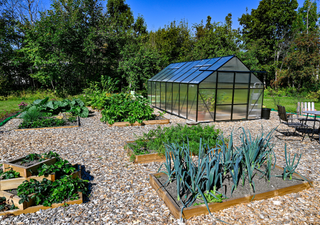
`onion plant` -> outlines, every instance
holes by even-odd
[[[286,167],[285,165],[283,173],[283,177],[284,181],[289,175],[289,179],[292,180],[292,176],[296,169],[300,161],[302,155],[300,153],[300,155],[296,164],[295,163],[294,165],[297,154],[294,154],[293,160],[291,162],[291,159],[290,154],[287,154],[287,147],[285,143],[285,153]],[[301,176],[300,173],[299,175]]]

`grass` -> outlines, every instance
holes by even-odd
[[[65,98],[56,96],[55,93],[50,90],[25,91],[23,90],[24,91],[19,91],[6,97],[0,96],[0,113],[4,112],[5,111],[14,111],[12,110],[18,111],[19,109],[18,103],[24,102],[28,104],[32,103],[34,100],[41,99],[48,97],[51,99],[61,100]],[[74,96],[67,96],[68,99],[79,98],[84,101],[83,96],[84,95],[76,95]]]
[[[277,98],[281,101],[279,101],[280,105],[284,106],[285,107],[287,112],[297,113],[297,103],[298,101],[303,102],[312,102],[312,100],[304,98],[298,100],[297,98],[291,97],[282,96],[281,98]],[[277,110],[277,106],[276,106],[272,97],[270,96],[264,96],[264,98],[263,105],[267,107],[267,108],[271,108]],[[315,102],[315,109],[320,110],[320,102]]]

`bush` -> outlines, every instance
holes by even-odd
[[[118,94],[114,94],[106,99],[105,104],[105,109],[101,111],[102,115],[101,121],[106,122],[111,125],[117,122],[126,122],[133,123],[137,122],[142,123],[143,120],[150,120],[156,117],[153,113],[153,109],[147,99],[141,96],[128,94],[124,93],[120,93]]]

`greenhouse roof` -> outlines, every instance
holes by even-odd
[[[232,55],[233,56],[227,56],[201,60],[185,62],[171,64],[154,76],[149,81],[167,82],[182,83],[188,83],[197,84],[202,82],[206,78],[214,72],[218,70],[226,70],[231,72],[233,71],[237,72],[238,71],[250,71],[236,56]]]

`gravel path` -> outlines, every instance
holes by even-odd
[[[0,128],[0,161],[11,160],[33,152],[40,153],[48,151],[55,151],[72,163],[79,163],[83,165],[86,172],[83,173],[84,178],[91,180],[92,185],[89,200],[84,204],[45,210],[36,213],[4,218],[0,216],[0,224],[136,224],[177,224],[182,222],[174,218],[164,203],[156,194],[149,184],[148,175],[156,171],[161,163],[139,164],[131,164],[123,148],[125,141],[135,139],[135,135],[139,135],[157,127],[154,125],[139,127],[108,127],[99,120],[101,116],[99,112],[95,112],[93,117],[82,119],[80,128],[54,129],[17,132],[13,130],[20,123],[19,119],[10,120],[7,124]],[[291,154],[302,153],[298,172],[315,181],[314,188],[306,191],[261,201],[255,201],[249,204],[243,204],[205,216],[195,217],[183,222],[187,224],[221,224],[215,218],[225,221],[231,224],[320,224],[320,146],[317,140],[309,140],[308,135],[302,143],[301,136],[286,136],[276,131],[274,141],[277,160],[277,165],[283,166],[285,162],[284,153],[284,143]],[[253,136],[260,133],[262,124],[265,133],[279,125],[279,121],[276,113],[272,111],[270,120],[262,120],[235,122],[225,122],[215,123],[216,127],[222,129],[225,135],[229,135],[233,129],[236,144],[239,143],[240,126],[244,127],[250,130]],[[173,122],[167,126],[171,126],[176,123],[186,123],[184,119],[169,115],[164,115]],[[278,130],[287,130],[286,126],[281,125]]]

